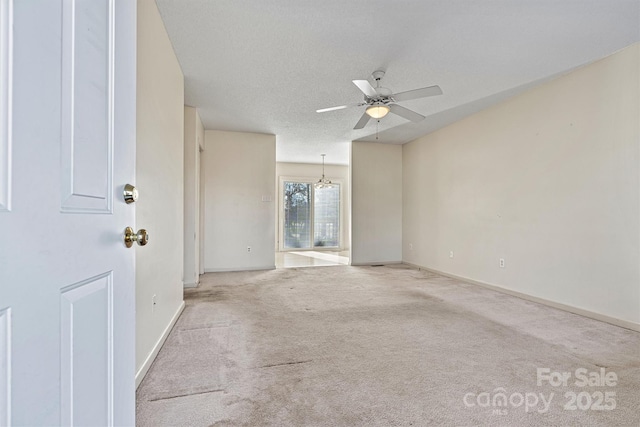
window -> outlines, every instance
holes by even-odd
[[[288,249],[293,248],[310,248],[311,216],[311,204],[310,202],[312,185],[307,183],[291,182],[284,181],[284,247]]]
[[[283,190],[283,249],[292,249],[336,248],[340,246],[340,184],[335,184],[329,188],[315,189],[313,184],[309,182],[293,181],[286,180],[282,182]]]
[[[329,188],[314,189],[314,247],[336,247],[340,246],[339,238],[340,210],[340,188],[338,183]]]

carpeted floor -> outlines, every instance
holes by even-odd
[[[199,288],[185,292],[186,308],[137,392],[137,426],[374,426],[489,425],[522,426],[573,425],[640,426],[640,333],[592,320],[448,278],[400,265],[380,267],[333,267],[204,274]],[[560,379],[563,372],[570,373],[564,384]],[[584,377],[593,382],[583,386]]]

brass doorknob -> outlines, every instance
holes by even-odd
[[[131,227],[126,227],[124,234],[124,242],[127,248],[130,248],[133,244],[133,242],[137,242],[139,246],[143,246],[147,244],[149,239],[149,235],[145,229],[140,229],[136,234]]]

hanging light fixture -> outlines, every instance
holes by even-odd
[[[366,109],[366,113],[371,117],[375,119],[379,119],[385,116],[389,113],[390,109],[388,106],[381,102],[375,102],[374,104],[370,106]]]
[[[316,189],[326,188],[330,188],[334,186],[332,183],[329,179],[325,178],[325,172],[324,163],[326,154],[321,154],[322,158],[322,176],[314,185]]]

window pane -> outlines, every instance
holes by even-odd
[[[340,210],[340,187],[338,183],[329,188],[321,188],[315,190],[314,208],[314,246],[319,247],[325,246],[332,247],[338,247],[340,243],[339,238],[340,230],[339,226]]]
[[[284,248],[311,248],[310,235],[310,208],[311,184],[294,182],[284,182]]]

